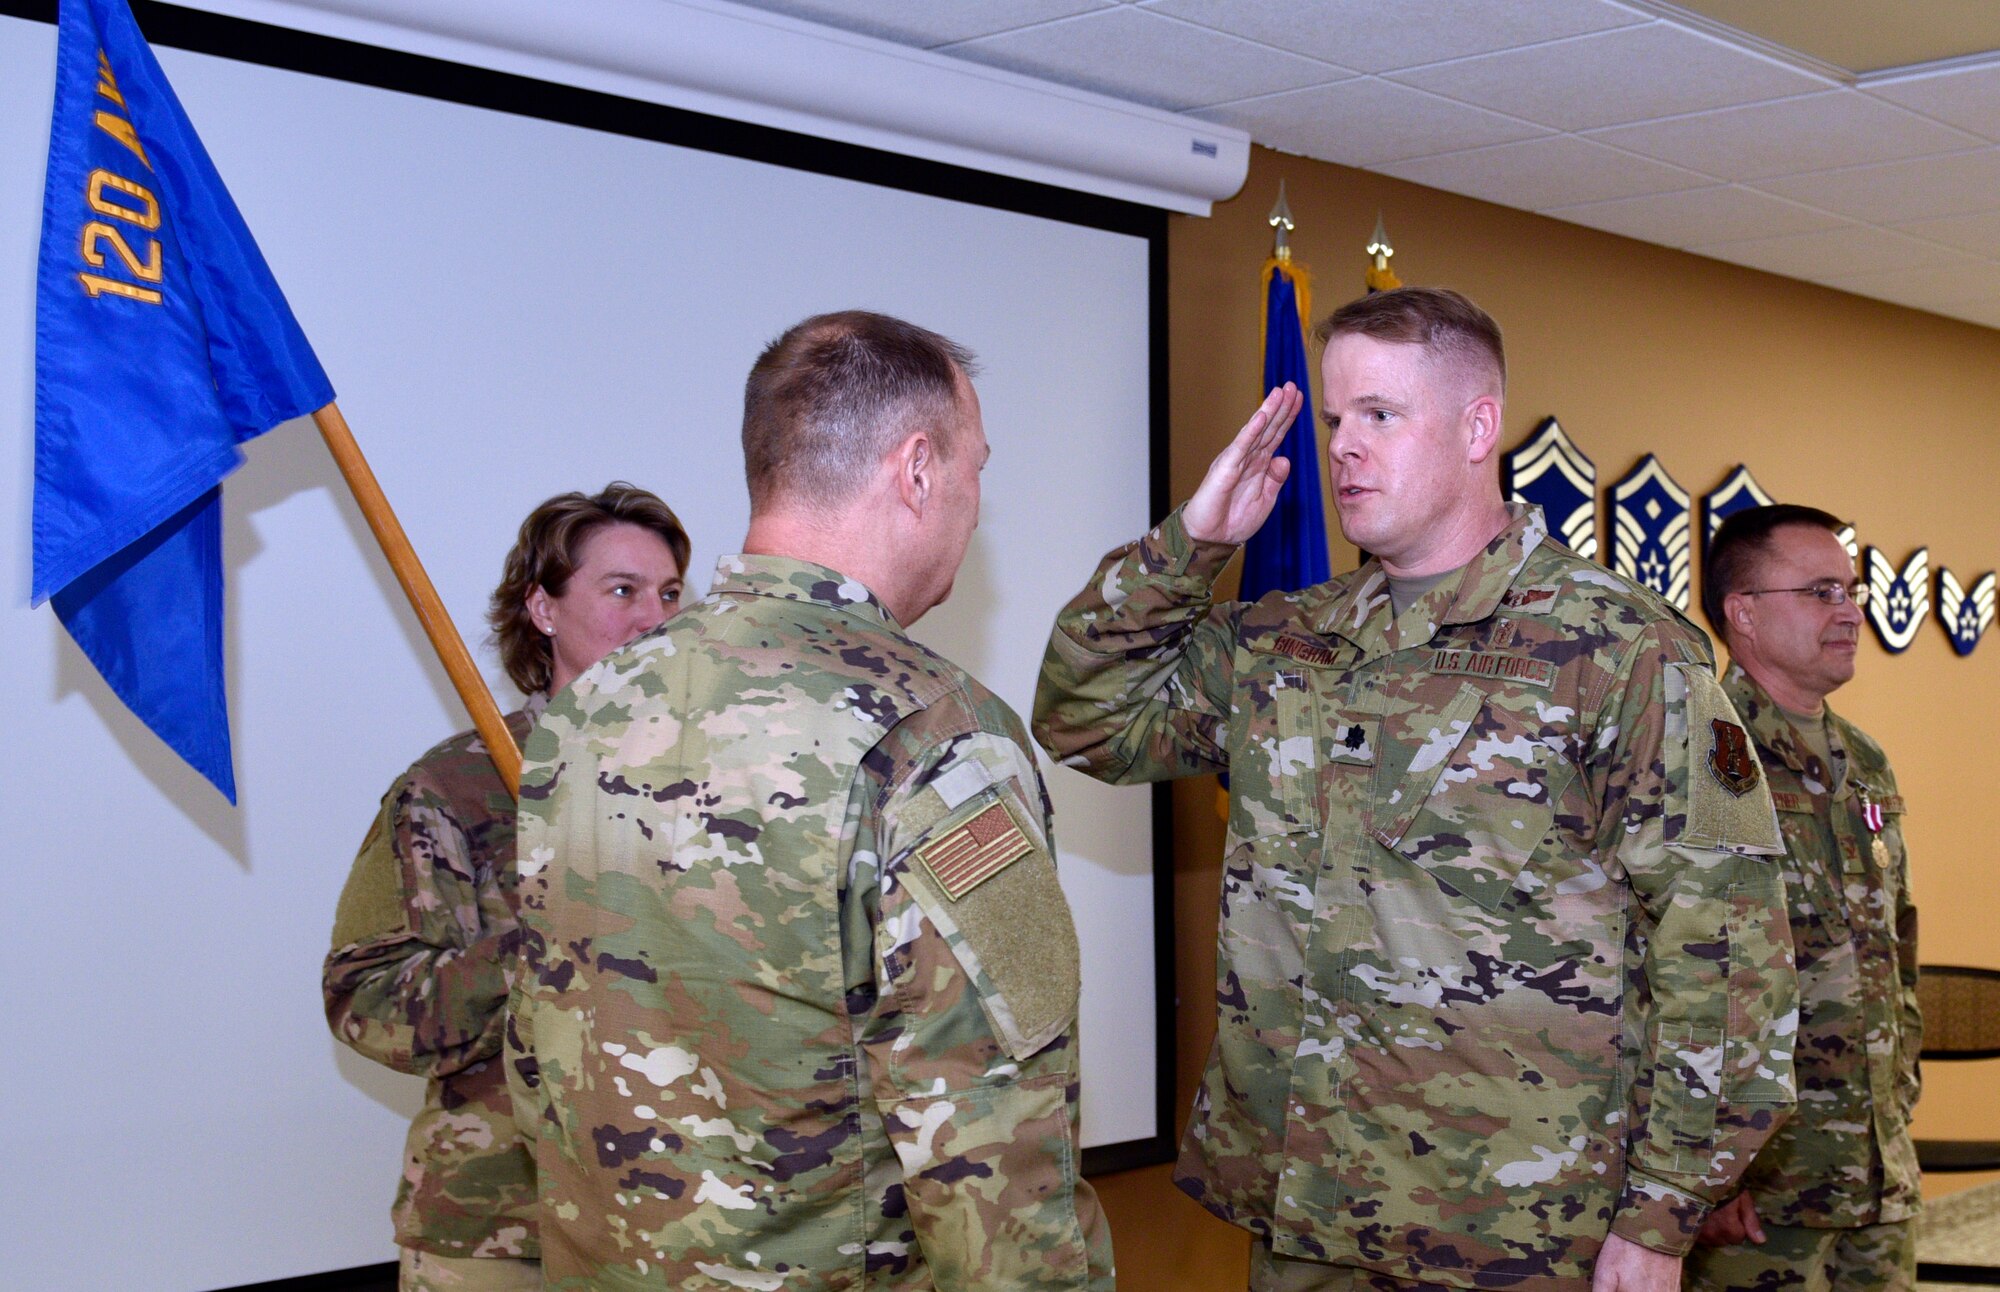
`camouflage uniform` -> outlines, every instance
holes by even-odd
[[[1879,1289],[1913,1290],[1917,1285],[1913,1221],[1842,1228],[1819,1228],[1765,1224],[1766,1243],[1723,1248],[1700,1247],[1689,1257],[1684,1285],[1688,1292],[1872,1292]]]
[[[526,957],[509,1044],[523,1115],[535,1117],[550,1286],[601,1289],[1110,1289],[1109,1237],[1091,1188],[1077,1176],[1077,939],[1055,875],[1047,801],[1019,718],[969,676],[908,638],[869,590],[824,567],[767,555],[724,558],[708,598],[586,673],[552,705],[526,746],[521,847]]]
[[[1766,1227],[1872,1229],[1871,1252],[1900,1232],[1913,1253],[1915,1219],[1920,1209],[1920,1175],[1908,1122],[1918,1094],[1917,914],[1908,892],[1907,860],[1901,824],[1905,806],[1885,756],[1873,739],[1828,709],[1825,727],[1835,766],[1827,769],[1769,695],[1742,668],[1733,666],[1723,680],[1767,770],[1788,852],[1784,864],[1801,989],[1797,1113],[1756,1157],[1743,1181]],[[1758,1286],[1754,1270],[1778,1260],[1771,1244],[1702,1250],[1690,1267],[1707,1286]],[[1881,809],[1879,833],[1868,828],[1870,804]],[[1847,1279],[1841,1287],[1895,1286]],[[1870,1258],[1866,1268],[1885,1267],[1885,1260]]]
[[[1219,1032],[1182,1152],[1180,1186],[1218,1216],[1265,1236],[1275,1253],[1447,1286],[1571,1291],[1585,1287],[1607,1230],[1654,1249],[1680,1253],[1791,1105],[1796,989],[1788,940],[1769,917],[1783,902],[1771,801],[1714,675],[1707,640],[1660,600],[1549,539],[1538,509],[1511,509],[1511,523],[1471,563],[1392,618],[1379,562],[1300,593],[1212,606],[1210,588],[1234,548],[1190,540],[1177,513],[1139,542],[1114,552],[1057,621],[1036,701],[1036,733],[1065,763],[1117,782],[1229,770],[1232,790],[1218,957]]]
[[[407,1136],[404,1171],[392,1212],[399,1245],[451,1258],[536,1257],[532,1161],[517,1131],[500,1055],[504,1010],[518,952],[514,899],[514,805],[475,732],[465,732],[438,745],[413,764],[384,796],[341,897],[323,977],[324,1007],[336,1037],[369,1059],[429,1079],[426,1099]],[[518,739],[525,735],[544,701],[539,697],[506,720]]]

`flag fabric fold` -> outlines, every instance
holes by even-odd
[[[1290,473],[1269,516],[1246,546],[1241,584],[1241,598],[1251,601],[1272,590],[1296,591],[1331,578],[1324,504],[1321,491],[1317,423],[1302,320],[1309,307],[1310,284],[1303,267],[1284,258],[1267,261],[1263,272],[1266,289],[1264,391],[1292,382],[1303,395],[1303,406],[1277,452],[1290,460]]]
[[[59,619],[121,701],[233,802],[235,793],[225,697],[220,482],[241,460],[241,443],[333,401],[333,389],[124,0],[61,0],[56,83],[37,278],[33,601],[52,600]]]

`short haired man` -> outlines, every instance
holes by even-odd
[[[1373,554],[1353,575],[1252,603],[1213,604],[1210,586],[1270,510],[1290,465],[1272,454],[1301,401],[1292,388],[1272,392],[1182,508],[1138,542],[1113,553],[1056,623],[1036,700],[1036,733],[1065,762],[1106,780],[1137,781],[1228,770],[1232,797],[1218,964],[1219,1032],[1183,1147],[1178,1182],[1211,1212],[1256,1233],[1252,1288],[1671,1288],[1696,1229],[1791,1102],[1789,1042],[1796,990],[1786,941],[1769,927],[1782,898],[1772,807],[1699,632],[1659,599],[1554,542],[1538,510],[1504,503],[1497,476],[1505,366],[1497,327],[1458,293],[1406,288],[1347,304],[1320,327],[1332,489],[1346,537]]]
[[[1021,720],[968,674],[909,638],[904,629],[948,595],[977,520],[987,446],[965,349],[885,315],[853,312],[807,318],[766,349],[747,380],[743,434],[753,512],[743,554],[723,558],[707,598],[581,678],[552,704],[525,747],[521,827],[526,973],[515,999],[516,1094],[537,1125],[545,1268],[552,1288],[1111,1289],[1110,1240],[1092,1189],[1077,1176],[1077,940],[1056,875],[1048,805]]]
[[[1734,1198],[1712,1214],[1689,1261],[1689,1288],[1860,1292],[1913,1288],[1920,1175],[1908,1122],[1918,1094],[1917,912],[1910,898],[1902,822],[1904,804],[1886,756],[1874,740],[1830,709],[1825,699],[1854,675],[1863,591],[1833,515],[1808,507],[1777,504],[1730,515],[1706,548],[1702,606],[1732,657],[1722,683],[1747,727],[1769,779],[1786,846],[1785,875],[1802,1001],[1795,1069],[1800,1095],[1797,1113],[1757,1155]]]

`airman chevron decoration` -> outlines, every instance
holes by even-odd
[[[1597,473],[1594,463],[1577,449],[1554,417],[1546,418],[1525,442],[1503,457],[1504,488],[1509,499],[1541,506],[1551,533],[1585,559],[1598,559],[1597,510]]]
[[[1993,571],[1977,578],[1969,590],[1963,589],[1948,568],[1940,566],[1938,571],[1937,614],[1957,655],[1968,656],[1975,649],[1984,633],[1994,623],[1996,614],[1996,585],[2000,580]]]
[[[1770,505],[1775,501],[1757,482],[1747,466],[1740,465],[1715,489],[1703,496],[1704,527],[1703,532],[1704,544],[1712,540],[1724,519],[1738,511],[1753,507]]]
[[[1917,547],[1899,572],[1877,547],[1870,546],[1866,551],[1866,579],[1868,586],[1867,616],[1886,650],[1899,654],[1909,647],[1930,608],[1928,547]]]
[[[1650,453],[1612,488],[1612,570],[1653,590],[1684,611],[1690,606],[1690,496]]]

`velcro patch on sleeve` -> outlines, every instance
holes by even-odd
[[[1669,793],[1684,800],[1669,804],[1669,819],[1684,815],[1685,825],[1673,841],[1688,847],[1764,855],[1780,855],[1784,848],[1768,783],[1751,742],[1725,692],[1709,668],[1696,664],[1669,664],[1666,703],[1681,712],[1668,718],[1669,739],[1680,747],[1669,751]]]
[[[395,832],[390,802],[385,801],[365,840],[338,900],[331,943],[334,950],[408,927],[404,906],[402,861],[395,854],[393,843]]]
[[[996,1038],[1017,1061],[1034,1055],[1061,1035],[1076,1017],[1081,985],[1080,951],[1071,914],[1050,852],[1035,829],[1017,780],[986,791],[950,815],[935,818],[904,872],[908,887],[934,927],[946,939],[976,995]]]
[[[1036,845],[1015,818],[1004,796],[917,850],[917,857],[950,900],[957,902],[1015,862],[1036,852]]]

